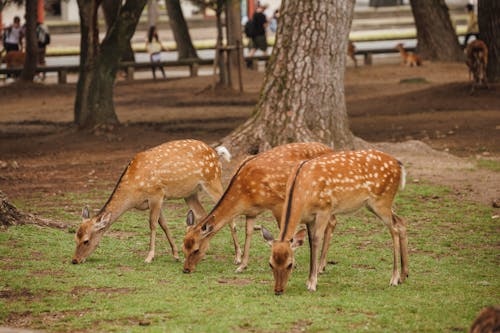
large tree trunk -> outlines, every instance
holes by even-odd
[[[478,11],[478,18],[480,37],[486,44],[488,47],[488,59],[487,74],[489,82],[496,82],[500,81],[500,5],[500,1],[496,0],[479,0]]]
[[[354,1],[318,0],[310,1],[290,0],[282,2],[276,42],[266,73],[265,79],[254,115],[245,123],[224,139],[223,143],[237,153],[253,153],[266,150],[277,145],[292,142],[320,141],[336,149],[353,147],[353,136],[349,128],[344,93],[344,77],[347,42],[353,13]]]
[[[166,0],[166,7],[170,25],[177,45],[178,55],[178,59],[194,58],[198,58],[197,52],[193,45],[186,22],[183,15],[179,0]]]
[[[97,10],[101,2],[100,0],[78,0],[80,19],[81,34],[80,73],[77,88],[77,94],[75,102],[75,122],[82,128],[91,128],[97,125],[112,124],[118,124],[118,119],[114,110],[113,95],[113,86],[121,57],[135,30],[141,13],[147,0],[128,0],[120,6],[115,22],[108,28],[105,38],[100,45],[98,38]]]
[[[451,21],[448,8],[444,0],[412,0],[410,1],[417,31],[417,51],[420,56],[425,59],[439,61],[462,61],[464,57]]]
[[[241,49],[237,50],[238,49],[231,50],[229,61],[229,65],[231,66],[230,75],[231,75],[230,80],[233,86],[239,80],[238,73],[238,63],[240,67],[244,64],[243,57],[242,37],[241,22],[241,5],[239,0],[228,0],[226,3],[227,42],[227,45],[233,47],[238,47]]]
[[[105,19],[106,25],[108,29],[113,25],[118,15],[120,8],[120,2],[113,0],[103,0],[102,5],[103,12]],[[135,55],[132,47],[131,40],[126,44],[126,46],[121,57],[121,61],[135,62]]]
[[[24,66],[20,78],[21,80],[27,82],[32,82],[36,74],[36,69],[38,61],[38,45],[36,36],[37,14],[37,0],[26,0],[25,6],[26,12],[26,37],[25,41],[26,45],[26,54]]]

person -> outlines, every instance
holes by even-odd
[[[465,6],[468,15],[467,24],[467,28],[463,46],[465,48],[467,45],[468,41],[471,36],[475,36],[478,40],[479,38],[479,30],[477,17],[475,13],[474,12],[474,6],[471,4],[467,4],[466,7]]]
[[[39,66],[45,66],[46,64],[46,59],[45,61],[46,53],[46,48],[49,43],[50,45],[50,35],[47,27],[41,23],[37,21],[36,32],[37,43],[38,47],[37,60]],[[39,78],[43,81],[46,77],[46,73],[44,71]]]
[[[250,41],[250,46],[249,57],[252,57],[259,48],[262,51],[264,55],[267,55],[267,49],[268,45],[267,42],[266,31],[268,23],[267,18],[264,13],[264,12],[268,5],[263,5],[259,4],[252,18],[253,28],[253,35]]]
[[[271,32],[276,33],[277,31],[277,26],[279,15],[279,11],[277,8],[274,12],[269,24],[269,28]]]
[[[150,60],[152,64],[152,68],[153,78],[156,79],[155,71],[157,66],[159,68],[162,74],[164,79],[166,79],[166,75],[163,67],[158,64],[161,60],[161,52],[166,50],[161,43],[157,31],[156,26],[150,26],[148,33],[148,37],[146,43],[146,49],[150,56]]]
[[[4,48],[6,52],[15,51],[22,51],[22,28],[20,22],[20,18],[16,15],[13,20],[13,24],[6,28],[3,33],[3,42]]]

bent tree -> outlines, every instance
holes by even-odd
[[[132,0],[120,1],[116,14],[116,18],[108,27],[104,39],[99,43],[98,18],[97,12],[102,0],[78,0],[80,19],[81,40],[80,45],[80,67],[74,113],[75,123],[81,128],[91,128],[97,125],[106,124],[118,124],[118,119],[115,112],[113,100],[113,87],[120,60],[134,33],[142,11],[147,0]]]
[[[417,31],[417,51],[419,55],[428,60],[445,61],[462,61],[464,57],[462,50],[459,44],[457,36],[451,21],[448,8],[444,0],[411,0],[410,2]]]
[[[349,128],[344,92],[344,77],[347,42],[353,14],[354,1],[318,0],[308,1],[290,0],[282,2],[276,42],[266,73],[259,100],[253,115],[242,125],[222,140],[224,145],[231,147],[235,153],[256,153],[284,143],[317,141],[322,142],[334,148],[352,148],[354,138]]]
[[[166,8],[169,19],[170,26],[174,36],[177,46],[178,55],[178,59],[198,58],[197,52],[193,45],[192,41],[186,21],[184,17],[180,3],[180,0],[166,0]]]

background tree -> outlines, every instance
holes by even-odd
[[[224,144],[230,147],[237,153],[256,152],[265,150],[284,143],[306,141],[320,141],[336,149],[353,147],[354,138],[349,128],[344,93],[344,77],[347,42],[353,15],[354,0],[343,1],[329,0],[318,0],[310,1],[291,0],[282,2],[278,27],[276,43],[269,63],[257,106],[252,117],[223,140]]]
[[[178,54],[178,59],[198,58],[197,52],[193,45],[186,21],[183,14],[180,4],[180,0],[166,0],[166,8],[169,19],[170,26],[174,36],[176,42]]]
[[[114,24],[114,21],[117,17],[118,12],[120,8],[120,2],[113,0],[103,0],[102,4],[102,8],[107,28],[108,28]],[[121,61],[135,62],[135,55],[132,46],[131,41],[129,41],[126,46],[121,57]]]
[[[417,31],[417,51],[419,55],[425,59],[440,61],[462,61],[464,58],[463,52],[459,44],[457,36],[451,21],[448,8],[444,0],[411,0],[410,2]]]
[[[488,47],[488,61],[487,74],[489,82],[496,82],[500,81],[500,5],[500,1],[492,0],[479,0],[478,7],[478,19],[480,35],[481,39],[485,42]]]
[[[26,54],[25,61],[20,77],[21,81],[28,82],[32,82],[36,73],[36,69],[38,62],[38,45],[36,33],[37,19],[37,0],[25,0],[26,19],[25,40],[25,50]]]
[[[78,0],[80,19],[81,42],[80,47],[80,67],[75,104],[75,122],[82,128],[89,128],[104,124],[118,124],[118,119],[115,112],[113,100],[113,88],[120,60],[123,53],[134,33],[141,14],[147,0],[132,0],[120,1],[113,24],[108,27],[102,43],[99,42],[98,20],[97,12],[102,0]]]

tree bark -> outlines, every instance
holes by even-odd
[[[344,93],[344,77],[347,42],[353,14],[354,1],[319,0],[311,1],[290,0],[282,2],[276,42],[266,73],[256,110],[251,118],[222,141],[238,154],[260,152],[281,144],[292,142],[320,141],[336,149],[353,148],[354,138],[349,128]]]
[[[230,81],[234,85],[238,80],[238,62],[242,67],[244,63],[243,56],[242,40],[241,17],[241,6],[240,1],[236,0],[228,0],[226,3],[227,8],[226,9],[227,37],[227,42],[228,46],[234,47],[238,46],[241,48],[238,53],[236,49],[230,51],[229,64],[231,67],[230,73],[231,75]]]
[[[500,2],[496,0],[479,0],[478,7],[478,18],[480,37],[486,44],[488,47],[488,61],[487,72],[488,82],[496,82],[500,81],[500,6]]]
[[[107,29],[114,24],[114,22],[118,16],[119,11],[120,7],[120,2],[113,0],[103,0],[102,5],[103,12],[105,19]],[[126,46],[121,57],[121,61],[135,62],[135,55],[132,47],[131,40],[126,44]]]
[[[178,59],[198,58],[197,52],[193,45],[189,32],[187,24],[183,15],[179,0],[166,0],[166,7],[170,25],[177,45]]]
[[[417,31],[417,53],[424,59],[436,61],[463,61],[464,56],[451,21],[448,8],[444,0],[411,0],[410,2]]]
[[[38,62],[38,44],[36,35],[37,17],[37,0],[26,0],[25,6],[26,12],[26,27],[25,34],[26,54],[24,66],[20,76],[21,81],[28,82],[32,82],[36,74],[36,69]]]
[[[98,35],[97,10],[102,0],[78,0],[80,16],[81,38],[80,73],[77,85],[77,95],[75,101],[75,122],[81,128],[92,128],[98,125],[119,124],[114,108],[113,97],[113,86],[121,57],[135,30],[146,0],[128,0],[121,4],[116,19],[107,30],[105,38],[99,43]]]

